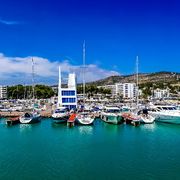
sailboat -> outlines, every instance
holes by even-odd
[[[61,106],[61,70],[59,65],[59,76],[58,91],[58,99],[57,106],[53,114],[52,113],[53,122],[57,123],[61,123],[65,122],[69,119],[70,113],[68,108],[66,107]]]
[[[87,111],[85,111],[85,42],[84,40],[83,47],[83,110],[82,112],[78,112],[76,117],[76,121],[78,124],[85,125],[89,125],[93,124],[95,117],[92,113],[93,112]]]
[[[138,126],[140,123],[140,118],[137,113],[138,109],[139,101],[138,96],[139,98],[138,85],[138,55],[136,58],[136,69],[137,67],[136,71],[137,69],[136,76],[136,109],[135,107],[134,111],[128,112],[123,113],[122,116],[123,117],[125,122],[127,123],[125,124],[130,124],[136,126]]]
[[[34,105],[35,100],[34,95],[34,61],[32,57],[32,96],[33,96],[31,101],[33,101],[30,103],[33,103],[33,108],[32,112],[23,112],[25,113],[21,116],[20,117],[19,119],[20,123],[25,124],[30,124],[40,122],[40,114],[35,110]]]
[[[153,123],[155,119],[154,117],[150,115],[146,109],[147,108],[141,109],[139,111],[139,85],[138,68],[138,62],[139,64],[138,55],[136,58],[136,84],[137,88],[136,93],[136,107],[134,111],[135,112],[126,113],[123,115],[125,120],[126,120],[126,123],[130,123],[134,125],[139,125],[140,121],[142,123],[149,124]]]
[[[137,114],[139,117],[141,123],[149,124],[154,123],[155,119],[155,117],[151,116],[153,115],[148,114],[148,110],[145,108],[139,111],[142,113],[138,113],[137,111]],[[138,55],[136,61],[137,71],[137,110],[139,106],[138,107],[139,103],[139,99],[138,98],[139,98],[139,94],[138,93],[139,93],[138,86],[139,84],[138,79],[139,81],[138,74],[138,65],[139,61],[138,60]]]

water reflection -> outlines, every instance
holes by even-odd
[[[84,135],[85,134],[92,135],[93,133],[93,126],[78,126],[78,129],[81,135],[82,133]]]
[[[151,123],[153,124],[144,124],[140,126],[142,126],[144,130],[148,130],[154,132],[155,131],[157,127],[156,123]]]
[[[122,125],[123,127],[123,124],[117,124],[119,125],[114,124],[110,124],[108,123],[102,122],[102,126],[107,132],[114,133],[118,133],[118,132]]]
[[[6,122],[6,118],[0,118],[0,124],[5,124]]]
[[[156,122],[156,125],[160,127],[161,129],[161,127],[164,128],[178,130],[179,132],[180,128],[180,124],[171,123],[163,122]]]
[[[58,123],[52,122],[51,124],[52,128],[63,128],[67,127],[67,124],[65,123]]]
[[[19,125],[20,131],[21,132],[27,132],[32,131],[32,126],[34,125],[30,124],[21,124]]]

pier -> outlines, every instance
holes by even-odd
[[[0,112],[0,117],[6,117],[4,118],[9,117],[14,117],[21,116],[25,113],[23,112],[19,112],[15,111],[13,112]],[[41,111],[40,115],[41,113],[41,117],[47,118],[45,117],[51,117],[52,115],[52,111],[51,110],[47,110],[45,111]]]

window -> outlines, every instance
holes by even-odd
[[[75,91],[73,90],[68,90],[70,91],[66,90],[68,91],[63,90],[62,92],[62,96],[74,96],[75,95]]]
[[[76,102],[76,98],[62,98],[62,103],[72,103]]]

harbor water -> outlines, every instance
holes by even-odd
[[[19,124],[8,127],[5,123],[4,119],[0,119],[0,179],[5,180],[24,180],[39,179],[46,180],[67,179],[71,180],[105,179],[122,179],[127,179],[150,180],[167,179],[180,180],[180,126],[171,124],[160,123],[148,124],[137,127],[123,124],[119,125],[114,125],[108,124],[96,119],[94,126],[77,126],[69,128],[64,124],[53,124],[51,119],[43,119],[41,123],[29,125],[30,124]]]

